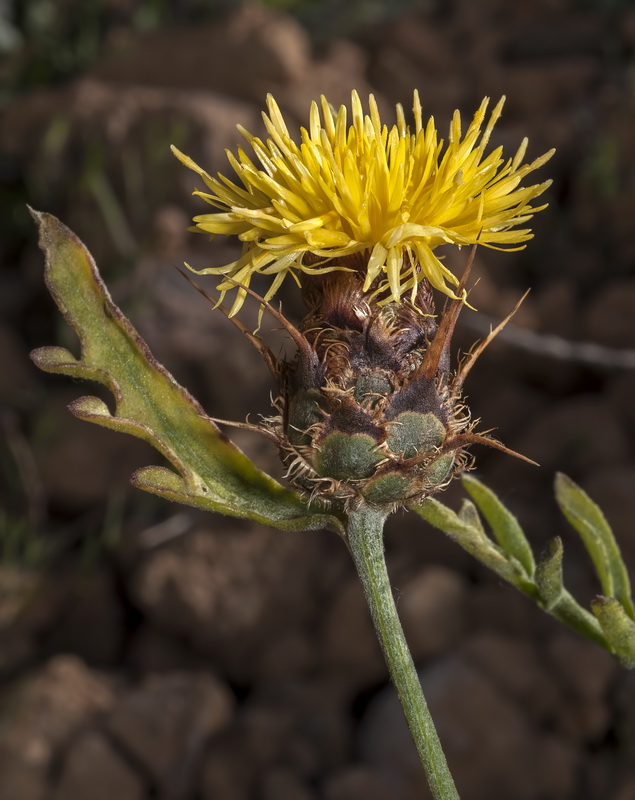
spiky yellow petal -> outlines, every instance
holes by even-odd
[[[299,144],[292,139],[276,101],[269,94],[263,118],[269,137],[265,142],[240,127],[259,163],[254,163],[241,148],[227,157],[242,186],[222,175],[213,177],[174,147],[175,156],[202,178],[208,191],[194,192],[220,212],[197,216],[194,221],[202,232],[237,235],[245,247],[241,258],[224,266],[199,271],[226,276],[218,288],[224,293],[236,286],[227,279],[247,284],[255,273],[275,275],[267,296],[272,297],[288,273],[318,274],[335,269],[350,269],[344,259],[361,251],[368,254],[364,288],[385,301],[398,301],[405,292],[411,293],[422,278],[452,297],[458,281],[433,252],[441,244],[469,245],[476,243],[498,249],[516,249],[533,236],[525,225],[543,206],[531,207],[531,202],[548,188],[550,181],[526,187],[519,187],[526,175],[542,166],[553,155],[553,149],[528,164],[522,164],[528,142],[524,138],[513,158],[505,161],[500,147],[485,155],[486,148],[505,101],[502,97],[485,122],[490,98],[484,98],[463,136],[460,113],[454,112],[446,145],[439,137],[432,117],[424,127],[419,94],[413,93],[414,133],[406,123],[402,106],[397,106],[397,123],[389,130],[381,121],[375,98],[370,94],[366,115],[357,91],[351,95],[350,125],[345,105],[334,113],[324,96],[311,105],[308,129],[300,129]],[[238,293],[232,312],[239,310],[245,292]]]

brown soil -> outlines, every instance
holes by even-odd
[[[415,86],[443,131],[455,106],[468,117],[484,95],[509,98],[492,143],[512,152],[526,134],[531,158],[555,145],[558,154],[543,171],[554,179],[547,210],[534,219],[535,239],[520,254],[478,253],[475,305],[498,321],[527,286],[533,287],[513,329],[603,345],[615,353],[584,363],[570,347],[555,357],[530,338],[527,350],[502,338],[486,353],[467,385],[472,413],[511,447],[541,462],[538,469],[496,453],[478,453],[478,472],[517,513],[538,553],[553,535],[564,536],[567,584],[585,604],[599,590],[581,548],[556,511],[551,486],[555,470],[569,474],[603,506],[635,574],[635,450],[634,373],[621,364],[622,351],[635,347],[635,162],[633,157],[635,14],[628,4],[541,0],[531,3],[459,0],[418,9],[316,47],[298,22],[253,4],[221,21],[112,38],[99,60],[73,81],[21,94],[3,109],[0,127],[0,166],[5,165],[8,232],[0,244],[0,396],[4,444],[0,444],[0,523],[0,797],[4,800],[410,800],[428,798],[346,549],[332,534],[284,534],[154,501],[127,487],[129,474],[156,459],[146,446],[71,418],[65,406],[85,388],[38,373],[28,360],[28,349],[45,344],[73,345],[42,286],[42,259],[22,208],[13,205],[18,184],[32,205],[55,213],[88,244],[116,298],[162,360],[214,416],[236,419],[268,412],[270,385],[266,368],[246,342],[179,277],[172,265],[226,263],[232,244],[209,244],[185,231],[196,210],[193,179],[168,153],[172,141],[211,171],[225,168],[224,148],[237,145],[236,122],[256,131],[266,92],[273,92],[293,126],[304,122],[310,99],[323,92],[335,104],[372,90],[387,117],[396,102],[408,103]],[[395,515],[387,531],[388,562],[404,622],[461,796],[468,800],[631,800],[635,797],[635,673],[625,673],[602,650],[566,632],[512,590],[492,578],[447,540],[410,516]],[[275,450],[241,432],[236,439],[263,467],[280,476]],[[467,315],[457,339],[464,350],[479,336]],[[443,498],[456,508],[462,489],[455,484]],[[299,311],[299,300],[289,292],[286,305]]]

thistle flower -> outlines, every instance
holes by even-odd
[[[545,191],[550,181],[521,188],[522,179],[550,159],[553,149],[529,164],[522,164],[528,143],[525,138],[512,159],[504,160],[501,146],[484,155],[492,130],[501,113],[505,97],[501,99],[485,121],[489,98],[484,99],[463,136],[459,111],[454,112],[447,143],[440,139],[433,117],[424,125],[418,92],[414,92],[414,132],[406,123],[403,108],[397,105],[397,123],[389,130],[381,121],[373,94],[369,96],[369,113],[365,115],[356,91],[351,94],[352,125],[348,125],[345,105],[334,114],[325,97],[311,106],[309,129],[300,128],[300,145],[293,141],[274,98],[269,94],[263,119],[270,138],[264,141],[238,126],[253,150],[259,166],[240,147],[237,156],[226,152],[240,183],[219,174],[216,179],[174,147],[178,159],[201,176],[209,191],[193,192],[220,211],[195,217],[196,229],[211,234],[237,235],[243,243],[243,254],[232,263],[196,272],[226,276],[218,287],[222,295],[240,285],[231,313],[237,313],[245,299],[245,288],[254,274],[269,275],[273,279],[264,299],[272,298],[288,274],[318,274],[336,270],[363,270],[362,290],[375,296],[379,304],[398,301],[406,291],[414,303],[419,283],[425,278],[435,288],[454,298],[458,280],[433,251],[441,244],[469,245],[477,243],[493,248],[520,249],[533,233],[524,225],[545,205],[534,207],[530,203]]]
[[[476,245],[518,249],[532,234],[525,224],[540,207],[530,205],[550,182],[520,188],[521,179],[550,159],[551,151],[524,166],[525,138],[514,157],[504,162],[501,147],[484,154],[504,101],[500,100],[485,123],[488,99],[481,104],[463,137],[459,112],[454,113],[447,144],[440,140],[432,118],[424,127],[418,94],[414,94],[414,132],[407,126],[401,105],[397,107],[397,122],[390,131],[382,125],[374,98],[369,97],[369,113],[364,115],[358,94],[352,93],[352,125],[348,126],[345,106],[334,115],[324,97],[312,104],[309,129],[301,129],[299,146],[292,140],[274,98],[268,97],[268,115],[263,115],[270,138],[265,142],[241,129],[261,164],[257,167],[243,150],[227,155],[243,187],[221,175],[214,179],[178,150],[177,157],[201,175],[209,191],[194,192],[221,211],[194,217],[199,230],[212,234],[234,234],[243,242],[243,255],[233,263],[200,271],[223,276],[220,293],[238,290],[232,309],[221,309],[232,318],[248,294],[254,294],[287,330],[298,348],[292,361],[281,361],[253,334],[245,333],[261,352],[278,382],[277,414],[256,428],[277,443],[293,485],[335,508],[356,507],[360,502],[388,509],[422,501],[471,465],[469,446],[480,443],[511,452],[491,438],[477,434],[461,395],[464,379],[492,334],[453,371],[450,365],[450,345],[456,321],[464,305],[471,258],[460,282],[433,251],[441,244]],[[288,273],[300,281],[307,312],[297,329],[268,303]],[[273,276],[267,294],[261,299],[248,285],[256,273]],[[443,313],[436,317],[434,288],[448,295]]]

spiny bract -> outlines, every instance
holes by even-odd
[[[265,420],[265,430],[276,440],[293,484],[324,501],[344,505],[364,500],[372,505],[393,507],[419,501],[443,488],[457,473],[469,467],[468,446],[479,443],[511,452],[495,440],[475,433],[462,398],[463,380],[490,337],[465,359],[457,372],[450,367],[450,341],[463,302],[459,299],[448,301],[439,321],[435,321],[433,292],[428,281],[421,281],[415,299],[379,305],[363,291],[361,276],[353,270],[349,273],[335,273],[308,281],[303,292],[309,312],[297,331],[287,324],[298,347],[295,359],[274,368],[281,385],[277,416]]]

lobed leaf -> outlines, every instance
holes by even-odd
[[[31,211],[40,231],[40,244],[46,256],[45,280],[50,292],[63,315],[79,336],[81,347],[79,359],[61,347],[44,347],[31,353],[35,364],[43,370],[99,382],[111,391],[115,400],[114,413],[97,397],[82,397],[72,403],[69,409],[79,418],[143,439],[157,449],[175,469],[148,467],[137,471],[131,480],[135,486],[174,501],[233,516],[242,517],[287,530],[314,529],[328,527],[343,532],[341,522],[334,516],[311,509],[304,500],[259,469],[208,419],[200,405],[154,358],[146,344],[113,302],[90,254],[79,239],[53,215]]]

